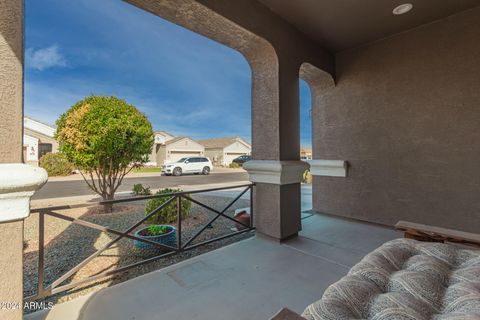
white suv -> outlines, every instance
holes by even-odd
[[[211,162],[208,158],[204,157],[189,157],[185,158],[182,158],[176,162],[166,164],[162,166],[161,174],[179,176],[186,173],[192,173],[197,174],[201,173],[207,176],[213,168],[213,166]]]

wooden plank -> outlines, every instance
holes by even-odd
[[[422,241],[445,242],[452,242],[470,245],[480,246],[480,234],[471,233],[462,231],[438,227],[416,223],[405,221],[400,221],[395,225],[395,229],[404,232],[406,238],[410,238]]]

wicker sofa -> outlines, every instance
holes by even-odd
[[[372,319],[405,320],[410,319],[420,320],[434,319],[438,320],[451,319],[480,319],[480,250],[476,248],[456,245],[449,243],[441,243],[445,240],[463,243],[474,244],[479,240],[477,235],[414,224],[402,222],[397,225],[397,229],[404,231],[407,238],[389,241],[366,256],[350,270],[347,275],[326,289],[321,299],[307,307],[302,315],[303,319],[312,320]],[[291,318],[285,317],[281,319],[302,319],[291,312]]]

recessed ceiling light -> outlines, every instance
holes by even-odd
[[[410,3],[406,3],[398,6],[393,9],[393,14],[396,15],[401,15],[406,13],[410,11],[413,7],[414,6]]]

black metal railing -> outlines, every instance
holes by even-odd
[[[67,205],[34,209],[30,213],[39,213],[38,274],[38,283],[36,293],[24,299],[30,301],[45,298],[77,287],[93,281],[115,275],[130,269],[144,264],[207,244],[253,230],[253,209],[252,204],[254,183],[226,187],[168,193],[145,196],[139,196],[119,199],[99,202],[95,204]],[[61,276],[45,287],[45,215],[64,220],[89,228],[117,236],[111,240]],[[132,225],[124,231],[120,231],[84,220],[56,212],[61,210],[92,207],[98,205],[124,203],[168,197],[168,200],[147,214],[140,220]],[[163,250],[160,254],[111,270],[101,272],[87,278],[70,283],[61,285],[83,267],[123,238],[141,241]],[[177,219],[176,246],[171,246],[135,236],[130,233],[140,226],[149,218],[159,212],[176,200],[176,215]],[[214,213],[216,215],[185,241],[182,238],[182,199],[186,199]],[[194,194],[234,189],[244,188],[225,208],[219,211],[190,197]],[[244,228],[239,230],[194,244],[193,242],[220,217],[230,220]],[[225,214],[246,192],[250,192],[250,223],[246,224]]]

